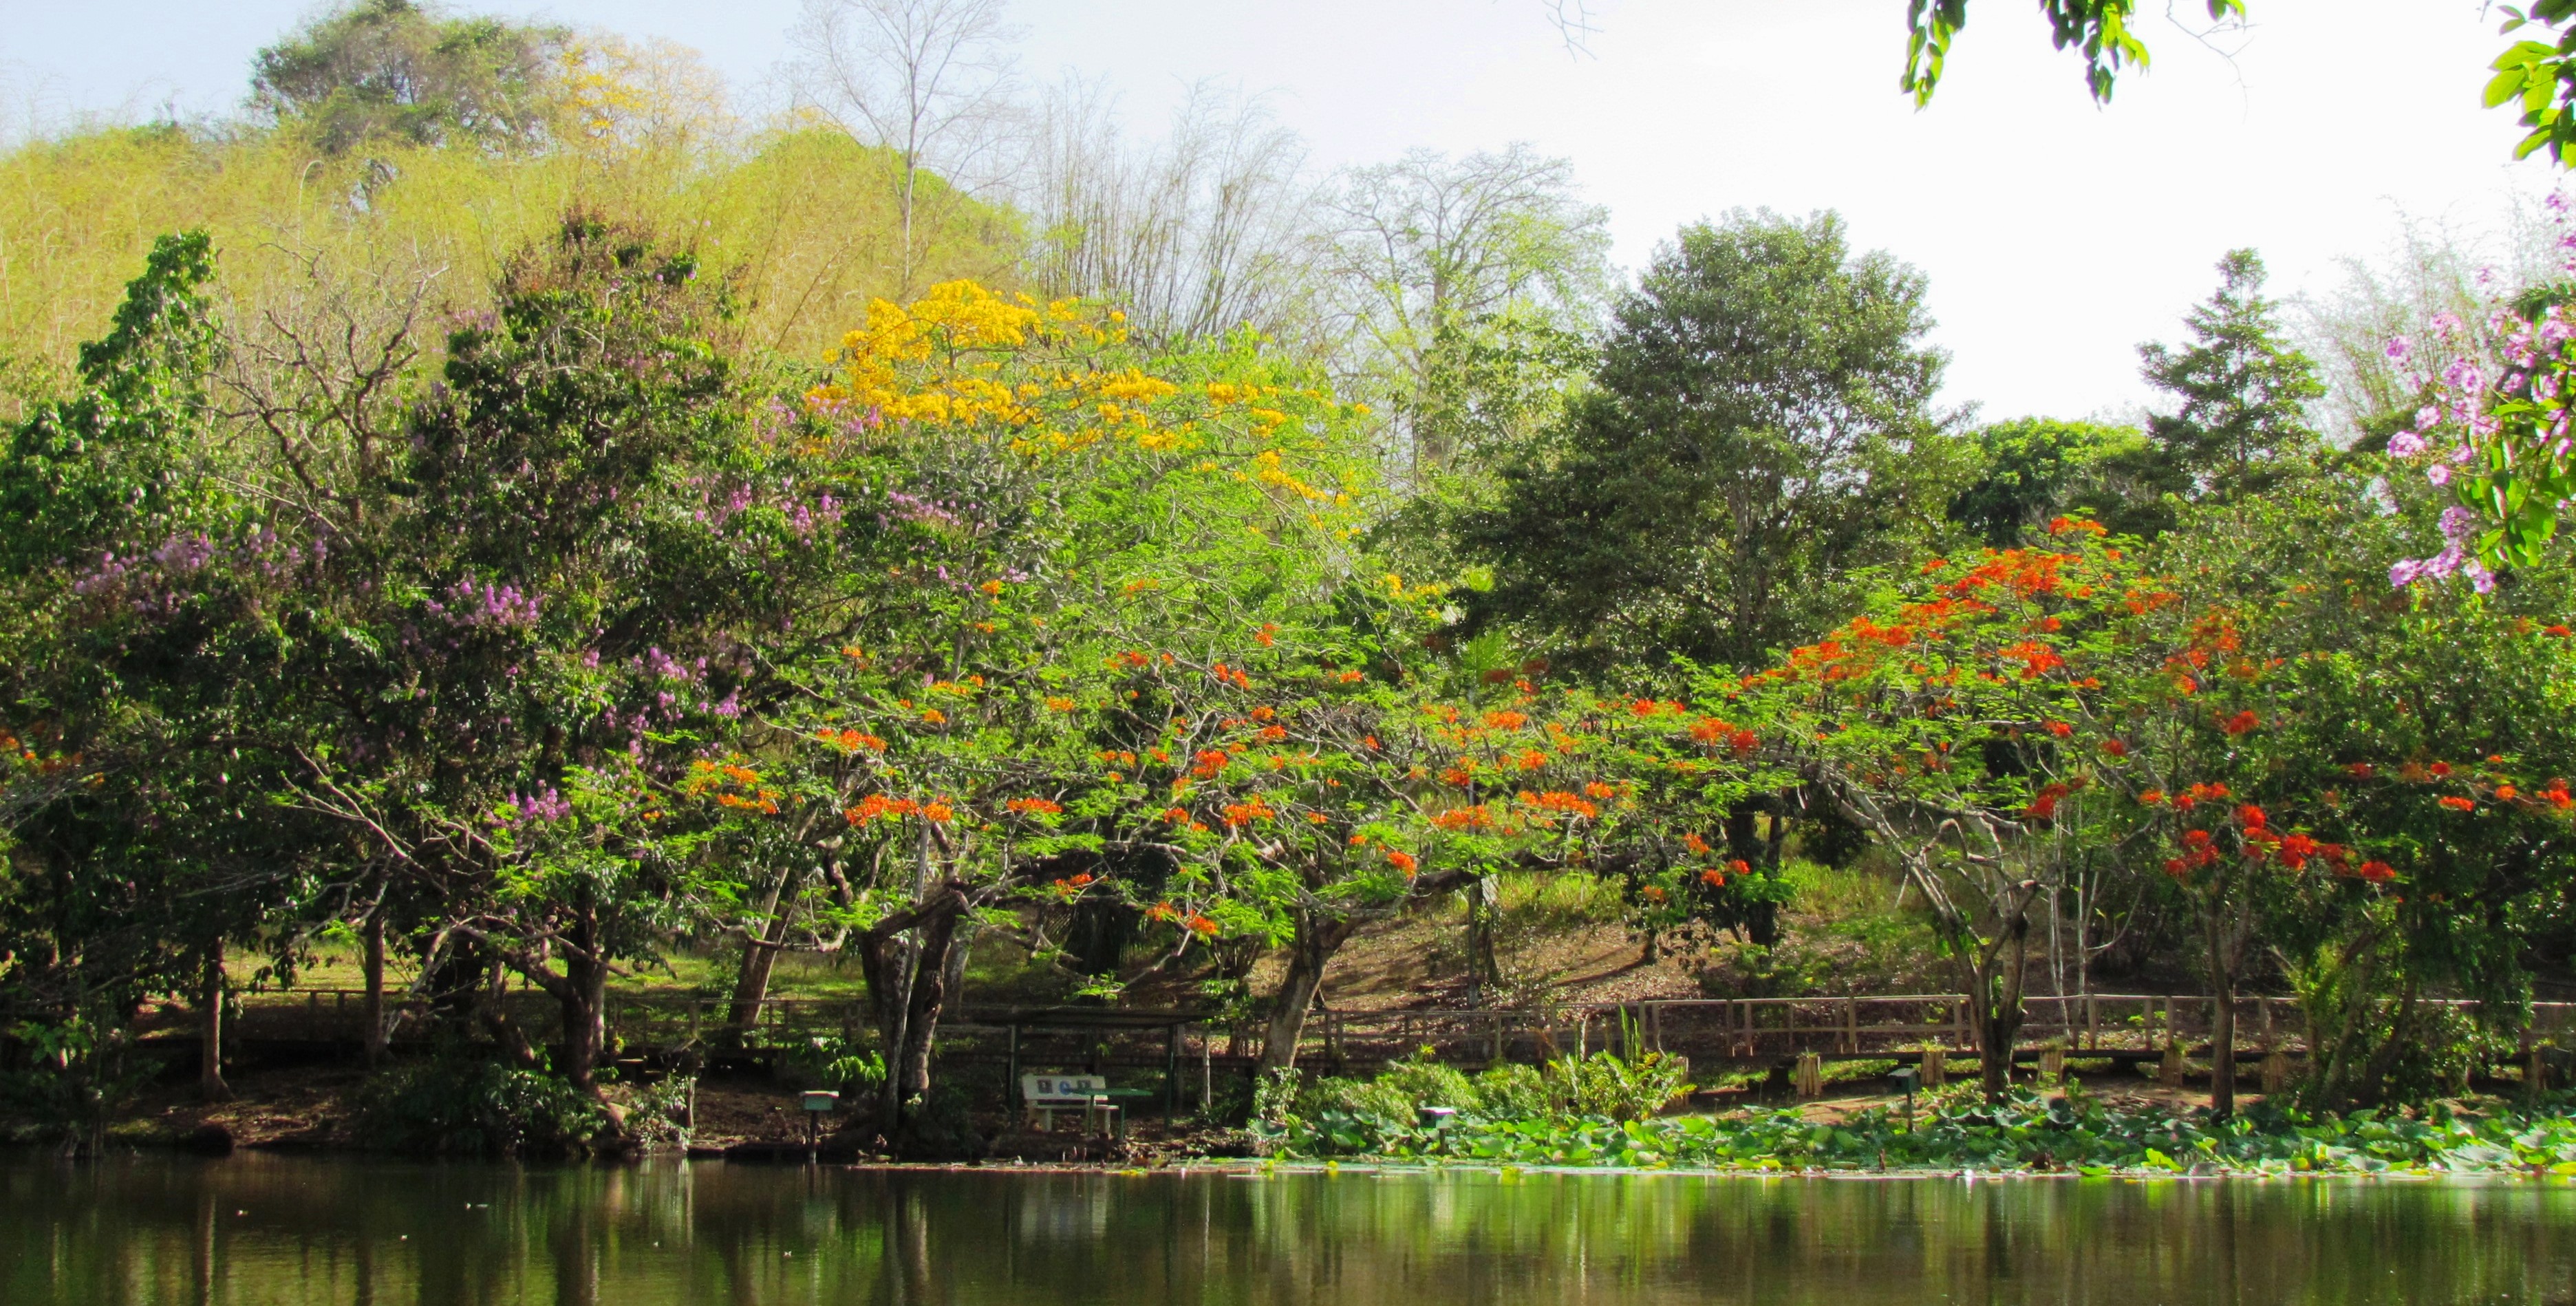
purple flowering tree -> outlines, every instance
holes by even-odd
[[[2425,400],[2410,427],[2393,435],[2386,450],[2399,466],[2410,468],[2452,501],[2438,517],[2443,546],[2430,556],[2399,560],[2389,572],[2396,587],[2462,578],[2481,594],[2492,591],[2499,570],[2540,562],[2559,531],[2561,513],[2576,493],[2576,430],[2571,430],[2571,406],[2576,406],[2576,326],[2564,304],[2526,296],[2521,309],[2499,304],[2485,324],[2498,356],[2491,362],[2481,360],[2467,323],[2451,313],[2437,314],[2429,342],[2396,337],[2385,348]],[[2563,230],[2569,221],[2569,203],[2554,193],[2547,206]],[[2566,270],[2576,273],[2576,233],[2562,234]]]

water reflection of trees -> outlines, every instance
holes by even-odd
[[[1834,1303],[1916,1302],[2426,1302],[2576,1299],[2576,1190],[2525,1184],[1762,1180],[1663,1175],[1228,1176],[878,1172],[715,1165],[552,1169],[247,1158],[206,1163],[150,1158],[85,1165],[0,1164],[0,1300],[15,1303],[345,1303],[426,1306],[874,1303],[1183,1301],[1213,1303],[1575,1301]]]

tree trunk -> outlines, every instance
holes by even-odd
[[[1356,921],[1300,909],[1297,913],[1288,966],[1271,1013],[1257,1073],[1265,1079],[1277,1070],[1293,1068],[1298,1041],[1329,961],[1356,929]]]
[[[2212,1022],[2212,1086],[2210,1108],[2213,1117],[2224,1118],[2232,1114],[2235,1106],[2236,1068],[2233,976],[2229,974],[2218,980]]]
[[[780,949],[786,941],[795,904],[791,886],[798,876],[791,870],[773,880],[759,912],[760,927],[746,933],[744,951],[728,1016],[728,1026],[739,1036],[747,1036],[756,1025]],[[785,912],[778,907],[783,898],[790,904]]]
[[[2027,959],[2028,923],[2026,910],[2018,903],[2006,928],[2006,937],[1983,973],[1975,976],[1977,987],[1981,1089],[1988,1102],[2001,1102],[2008,1096],[2011,1069],[2019,1030],[2024,1021],[2024,975]]]
[[[1776,870],[1779,826],[1774,826],[1775,837],[1767,840],[1762,837],[1758,821],[1763,809],[1758,803],[1747,803],[1728,810],[1724,820],[1724,834],[1729,855],[1757,870]],[[1775,903],[1764,902],[1752,905],[1744,914],[1743,934],[1746,940],[1759,947],[1768,948],[1778,946],[1782,937]]]
[[[900,1055],[889,1067],[889,1081],[899,1084],[898,1120],[926,1100],[932,1084],[931,1059],[938,1022],[947,1002],[949,988],[948,963],[956,943],[960,912],[950,911],[934,915],[921,930]]]
[[[222,1071],[223,1010],[226,987],[223,943],[219,940],[208,946],[204,959],[199,1003],[201,1027],[201,1062],[199,1082],[200,1095],[208,1101],[221,1101],[230,1098],[230,1091]]]
[[[2223,1119],[2233,1114],[2235,1103],[2236,1071],[2234,1024],[2234,1003],[2238,948],[2231,936],[2230,923],[2214,911],[2205,917],[2210,982],[2213,992],[2210,1111],[2214,1117]]]
[[[607,1046],[605,1019],[605,988],[610,969],[605,952],[606,944],[594,893],[586,888],[576,891],[572,904],[573,925],[564,952],[565,974],[558,980],[546,975],[539,983],[558,1001],[562,1027],[562,1071],[568,1083],[598,1104],[606,1115],[610,1136],[624,1135],[625,1111],[609,1099],[597,1078],[597,1065]],[[545,975],[541,958],[535,976]]]
[[[587,890],[577,892],[573,903],[574,925],[564,957],[564,983],[555,992],[561,1012],[563,1071],[568,1083],[588,1094],[597,1095],[596,1066],[605,1044],[604,993],[608,969],[599,953],[601,942],[595,903]]]
[[[364,1059],[368,1068],[375,1069],[383,1060],[388,1033],[384,1018],[383,985],[385,934],[384,907],[380,902],[366,921],[363,967],[364,996],[362,1006]]]
[[[970,907],[963,885],[951,880],[916,900],[917,906],[884,919],[859,937],[858,944],[871,1012],[887,1064],[875,1112],[880,1132],[890,1143],[898,1137],[914,1101],[927,1092],[931,1084],[930,1057],[938,1020],[948,1000],[950,962],[962,918]]]

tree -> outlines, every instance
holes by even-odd
[[[1943,950],[1970,1002],[1986,1096],[2003,1097],[2024,1009],[2034,907],[2050,900],[2088,848],[2107,833],[2088,722],[2105,714],[2107,697],[2118,691],[2098,674],[2120,649],[2116,630],[2128,609],[2151,605],[2132,554],[2103,540],[2099,525],[2060,518],[2045,544],[1926,562],[1901,590],[1874,595],[1867,612],[1749,678],[1716,670],[1699,680],[1701,709],[1755,722],[1771,760],[1813,785],[1894,858],[1926,903]]]
[[[1907,556],[1929,533],[1966,473],[1965,449],[1930,402],[1945,359],[1921,342],[1930,325],[1919,274],[1883,254],[1851,255],[1840,218],[1737,213],[1721,224],[1686,226],[1618,305],[1592,391],[1575,400],[1557,430],[1503,469],[1496,506],[1467,515],[1459,530],[1463,552],[1493,569],[1491,592],[1465,596],[1476,620],[1523,622],[1538,638],[1559,642],[1570,665],[1660,669],[1674,656],[1742,669],[1831,625],[1846,607],[1862,570]]]
[[[1990,547],[2008,548],[2055,517],[2071,515],[2102,521],[2117,534],[2153,536],[2171,524],[2162,496],[2189,488],[2136,428],[2030,418],[1983,426],[1971,435],[1979,454],[1977,478],[1951,500],[1949,519],[1977,533]]]
[[[2185,318],[2194,342],[2177,350],[2155,342],[2139,347],[2145,380],[2178,399],[2178,412],[2150,419],[2149,436],[2176,472],[2189,480],[2197,496],[2231,501],[2259,493],[2314,461],[2322,446],[2306,415],[2309,403],[2325,393],[2312,361],[2285,341],[2274,303],[2261,296],[2266,271],[2254,250],[2230,251],[2219,263],[2221,287]]]
[[[923,202],[948,196],[991,144],[989,129],[1006,108],[1012,65],[1002,46],[1012,37],[999,0],[809,0],[789,39],[802,56],[799,68],[815,106],[861,142],[890,151],[895,167],[893,188],[902,224],[897,295],[911,296],[925,251],[920,247]],[[925,172],[941,174],[926,188]]]
[[[1578,200],[1570,162],[1540,156],[1524,142],[1496,154],[1478,152],[1457,159],[1418,149],[1396,163],[1347,171],[1324,203],[1334,225],[1328,272],[1343,289],[1362,352],[1360,389],[1389,407],[1396,423],[1398,459],[1418,481],[1467,453],[1490,458],[1524,432],[1529,418],[1551,416],[1541,396],[1566,385],[1609,286],[1607,211]]]
[[[570,46],[570,32],[558,27],[514,25],[495,18],[442,18],[410,0],[362,0],[311,21],[300,33],[256,53],[251,105],[281,123],[307,130],[324,153],[341,154],[384,136],[426,146],[464,142],[520,148],[543,142],[552,123],[557,65]]]
[[[2564,564],[2529,567],[2491,597],[2430,588],[2389,596],[2379,564],[2432,508],[2414,497],[2393,515],[2366,494],[2367,466],[2224,512],[2204,513],[2170,539],[2175,602],[2134,623],[2132,684],[2167,686],[2131,703],[2125,788],[2168,858],[2163,866],[2200,920],[2210,992],[2233,994],[2241,969],[2266,960],[2281,967],[2303,999],[2315,1040],[2305,1097],[2321,1108],[2457,1091],[2460,1051],[2423,999],[2437,992],[2481,999],[2476,1024],[2491,1033],[2515,1029],[2529,997],[2535,944],[2576,867],[2564,778],[2576,770],[2576,739],[2566,731],[2569,577]],[[2232,1106],[2232,1052],[2214,1042],[2215,1108]]]
[[[212,247],[202,232],[159,239],[104,338],[81,348],[79,389],[16,427],[0,470],[0,499],[15,526],[0,562],[11,622],[0,724],[27,767],[10,767],[8,894],[0,898],[0,950],[15,960],[4,976],[37,1026],[55,1028],[64,1055],[93,1050],[147,995],[184,992],[201,1013],[203,1091],[220,1097],[226,944],[253,937],[279,899],[294,892],[314,832],[264,810],[282,756],[260,727],[278,700],[276,620],[293,620],[303,568],[210,469],[210,386],[221,334],[211,312]]]
[[[1304,145],[1260,104],[1197,85],[1174,113],[1170,133],[1151,148],[1124,139],[1112,109],[1096,88],[1075,80],[1048,97],[1036,128],[1037,140],[1013,190],[1037,237],[1027,273],[1034,287],[1051,296],[1101,300],[1121,308],[1139,339],[1168,349],[1249,326],[1289,347],[1319,354],[1328,351],[1311,232],[1312,187],[1303,172]]]

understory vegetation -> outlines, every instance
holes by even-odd
[[[1077,99],[1026,100],[994,76],[1003,35],[992,3],[938,5],[928,45],[871,44],[855,0],[809,2],[796,108],[746,126],[685,52],[372,0],[320,16],[261,55],[239,119],[65,132],[0,155],[0,376],[10,400],[0,480],[0,1080],[18,1108],[90,1139],[191,1033],[200,1092],[224,1095],[227,1028],[249,992],[330,976],[358,992],[368,1129],[409,1149],[535,1151],[668,1140],[685,1084],[623,1081],[612,999],[655,988],[711,1000],[688,1051],[751,1051],[866,1102],[850,1131],[896,1152],[972,1154],[974,1119],[936,1050],[971,998],[1203,1007],[1253,1066],[1252,1119],[1290,1152],[1548,1163],[2273,1169],[2565,1165],[2559,1117],[2422,1108],[2510,1055],[2576,955],[2576,568],[2558,543],[2576,355],[2565,248],[2463,315],[2320,311],[2294,334],[2253,250],[2227,251],[2179,339],[2140,351],[2161,407],[2134,425],[2032,418],[1980,425],[1944,403],[1923,274],[1821,214],[1738,211],[1683,227],[1628,279],[1566,166],[1521,147],[1310,176],[1257,110],[1217,105],[1149,148]],[[1365,1083],[1303,1074],[1308,1022],[1357,947],[1403,930],[1410,975],[1469,1008],[1560,1003],[1582,939],[1609,936],[1642,976],[1712,997],[1960,994],[1979,1073],[1922,1119],[1662,1118],[1689,1073],[1678,1059],[1600,1055],[1467,1075],[1418,1058]],[[2032,999],[2123,986],[2213,998],[2205,1116],[2031,1098],[2010,1077]],[[2285,1091],[2238,1109],[2235,997],[2294,997],[2305,1055]],[[864,1011],[825,1046],[762,1044],[761,1013],[793,981]]]
[[[2371,1109],[2316,1115],[2265,1102],[2223,1119],[2175,1113],[2158,1105],[2118,1108],[2072,1084],[2052,1094],[2020,1086],[1993,1102],[1967,1083],[1927,1095],[1911,1118],[1899,1107],[1871,1106],[1829,1123],[1791,1109],[1770,1108],[1663,1117],[1565,1109],[1538,1093],[1515,1099],[1476,1083],[1466,1092],[1424,1098],[1460,1102],[1455,1117],[1432,1120],[1402,1101],[1405,1091],[1426,1088],[1391,1076],[1365,1086],[1326,1083],[1303,1114],[1287,1114],[1270,1132],[1281,1158],[1358,1158],[1391,1163],[1704,1169],[1770,1172],[1821,1169],[2227,1175],[2442,1173],[2576,1174],[2576,1103],[2560,1095],[2544,1102],[2470,1110],[2439,1102],[2420,1112]]]

